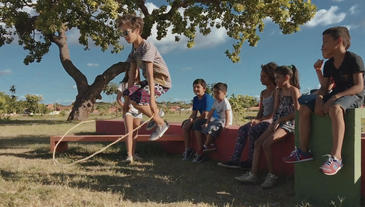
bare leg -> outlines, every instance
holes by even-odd
[[[311,119],[310,121],[311,115],[312,112],[311,112],[310,108],[304,105],[302,105],[300,106],[299,115],[299,127],[300,145],[300,150],[304,152],[308,152],[309,150],[309,138],[311,131],[310,132],[311,126]]]
[[[270,173],[274,174],[275,172],[274,159],[272,151],[272,145],[276,144],[276,143],[284,138],[288,133],[284,129],[280,128],[279,128],[264,141],[262,146],[265,153],[268,166],[269,172]]]
[[[125,125],[125,132],[130,134],[128,134],[128,135],[125,140],[128,156],[133,156],[134,151],[133,150],[133,133],[129,133],[133,131],[133,116],[129,115],[125,115],[124,119]]]
[[[342,147],[344,138],[345,130],[344,113],[342,108],[338,105],[333,105],[330,107],[329,114],[330,115],[332,122],[332,129],[333,141],[333,145],[331,153],[331,155],[335,156],[337,159],[341,160],[342,158]]]
[[[150,118],[153,115],[151,109],[149,105],[139,105],[137,104],[133,101],[131,101],[132,105],[143,114]],[[158,126],[163,126],[165,122],[164,121],[157,113],[152,119],[155,121]]]
[[[133,132],[133,143],[132,152],[134,156],[135,152],[135,151],[137,140],[136,138],[138,137],[138,130],[137,130]],[[135,129],[140,125],[141,119],[139,118],[134,118],[133,121],[133,129]]]
[[[185,126],[184,124],[182,131],[183,129],[183,135],[184,139],[185,149],[190,147],[190,130],[192,125],[192,121],[191,123],[189,118],[187,122],[186,120]]]
[[[199,131],[194,130],[195,136],[197,140],[197,145],[198,145],[197,149],[198,148],[197,152],[202,153],[203,149],[203,134]]]
[[[267,129],[259,138],[255,143],[255,147],[253,156],[251,172],[256,175],[258,174],[259,164],[261,157],[261,151],[263,142],[273,133]]]
[[[205,142],[205,146],[209,146],[211,143],[212,145],[213,137],[209,134],[208,133],[207,138]]]

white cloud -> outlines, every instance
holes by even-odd
[[[360,12],[361,11],[357,9],[359,5],[357,4],[352,6],[351,6],[349,10],[350,14],[353,15],[354,15]]]
[[[356,25],[353,24],[349,25],[343,25],[349,29],[347,30],[355,29],[360,27],[360,25]]]
[[[167,30],[167,36],[159,41],[157,39],[157,33],[156,24],[152,27],[151,35],[148,39],[149,41],[159,48],[159,52],[163,54],[170,52],[177,49],[180,50],[184,49],[188,49],[187,46],[188,38],[181,36],[179,42],[175,42],[175,38],[176,34],[172,35],[172,25]],[[196,35],[194,48],[211,48],[225,43],[229,39],[224,28],[216,29],[218,28],[211,28],[211,33],[205,37],[201,33],[197,33]],[[152,10],[158,8],[154,4],[150,3],[146,3],[146,6],[149,12],[152,12]],[[182,14],[185,9],[179,9],[178,12]],[[168,5],[167,12],[172,8]]]
[[[310,27],[315,27],[319,25],[325,26],[342,22],[345,18],[346,17],[346,13],[342,12],[338,14],[334,13],[340,8],[336,6],[330,6],[332,7],[328,10],[322,9],[317,12],[313,19],[312,19],[303,26]]]
[[[100,65],[97,63],[87,63],[86,65],[90,67],[96,67]]]
[[[343,0],[331,0],[335,2],[341,2],[345,0]]]
[[[9,75],[12,71],[9,69],[1,71],[0,72],[0,78],[2,76]]]
[[[78,87],[75,85],[71,87],[74,89],[76,89]]]

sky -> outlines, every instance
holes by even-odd
[[[314,62],[321,58],[322,32],[329,27],[338,26],[345,26],[349,28],[352,42],[349,50],[365,58],[365,46],[364,42],[365,32],[365,0],[312,0],[319,10],[313,19],[300,27],[301,31],[288,35],[283,35],[278,26],[269,20],[265,20],[266,25],[263,33],[258,33],[260,40],[256,47],[250,47],[246,42],[242,47],[240,56],[242,60],[238,63],[233,63],[225,55],[225,50],[232,50],[232,39],[227,36],[224,29],[215,29],[207,36],[197,35],[194,48],[188,49],[186,45],[186,39],[182,38],[179,43],[174,41],[174,36],[170,33],[161,42],[156,39],[157,34],[154,29],[148,40],[154,44],[160,52],[170,71],[172,82],[172,88],[164,95],[157,99],[157,101],[177,101],[190,102],[194,96],[192,84],[195,79],[202,78],[208,83],[225,82],[228,86],[227,95],[235,94],[246,95],[258,97],[263,87],[260,82],[260,65],[273,61],[281,65],[295,65],[299,71],[301,90],[302,94],[320,86],[313,67]],[[26,94],[42,95],[45,104],[56,103],[68,105],[76,99],[77,91],[75,82],[66,72],[61,64],[57,46],[51,45],[50,52],[45,55],[40,63],[32,63],[27,66],[22,63],[27,53],[15,40],[12,44],[0,47],[0,91],[10,94],[9,90],[12,85],[16,85],[16,96],[23,100]],[[131,48],[121,37],[121,43],[126,47],[121,53],[113,54],[109,51],[103,52],[97,47],[92,46],[89,51],[84,51],[83,47],[77,43],[78,33],[75,29],[67,32],[71,58],[75,66],[85,74],[90,85],[97,75],[101,74],[109,67],[115,63],[126,60]],[[155,1],[147,0],[146,4],[150,11],[165,2],[161,0]],[[124,72],[111,81],[118,83],[124,78]],[[101,101],[110,102],[112,99],[103,93]]]

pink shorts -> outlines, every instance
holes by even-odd
[[[147,80],[144,80],[134,85],[123,91],[123,96],[128,96],[130,100],[140,105],[149,105],[150,101],[150,89]],[[156,83],[155,84],[155,97],[156,99],[167,92],[170,89],[165,87],[164,87]]]

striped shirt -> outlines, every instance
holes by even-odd
[[[133,47],[132,51],[129,55],[127,61],[129,63],[136,63],[137,67],[138,68],[142,70],[143,74],[143,75],[147,80],[147,73],[146,62],[152,62],[153,64],[153,76],[155,83],[167,88],[171,88],[171,79],[169,71],[165,62],[163,59],[155,46],[149,42],[145,40],[143,40],[140,46],[136,49]]]

